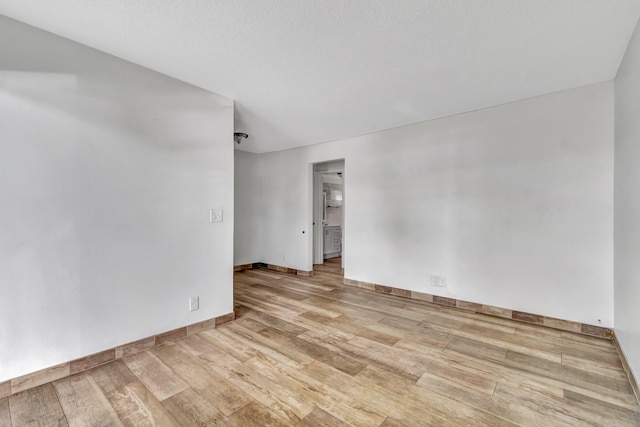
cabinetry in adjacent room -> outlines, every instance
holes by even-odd
[[[323,243],[323,255],[324,259],[334,258],[340,256],[341,256],[342,236],[341,226],[326,226],[322,228],[324,230],[323,234],[324,236]]]

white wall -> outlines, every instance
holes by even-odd
[[[235,189],[234,202],[235,206],[234,231],[234,265],[238,265],[261,262],[260,245],[256,243],[261,240],[261,233],[262,191],[258,168],[259,166],[258,156],[251,153],[235,150]]]
[[[640,377],[640,166],[640,87],[640,27],[637,27],[620,68],[615,84],[615,229],[614,237],[615,245],[615,333],[636,379]]]
[[[609,82],[345,140],[260,155],[260,173],[263,180],[262,237],[256,244],[261,247],[262,261],[304,270],[311,269],[311,247],[308,233],[311,228],[310,163],[345,158],[345,277],[603,326],[613,326],[613,83]],[[448,288],[430,287],[431,274],[447,276]]]
[[[0,381],[135,340],[232,311],[233,177],[233,106],[231,101],[80,45],[0,16],[0,326]],[[225,208],[225,223],[209,225],[209,208]],[[188,312],[188,297],[200,295],[200,311]]]

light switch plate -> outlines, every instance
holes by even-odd
[[[199,298],[198,296],[194,296],[189,299],[189,311],[195,311],[199,309]]]

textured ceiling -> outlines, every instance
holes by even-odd
[[[0,0],[0,13],[236,100],[236,129],[251,135],[239,148],[254,152],[265,152],[340,139],[607,80],[614,78],[640,13],[640,0],[210,0]]]

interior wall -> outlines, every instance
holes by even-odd
[[[638,119],[640,112],[640,49],[640,29],[637,26],[618,73],[615,83],[615,216],[614,224],[615,258],[615,330],[617,339],[636,378],[640,378],[640,261],[640,123]]]
[[[311,269],[311,247],[308,240],[311,227],[310,164],[344,157],[346,205],[345,216],[345,277],[607,327],[613,326],[613,82],[608,82],[353,138],[291,150],[264,154],[259,157],[263,199],[261,214],[263,237],[255,243],[261,247],[262,261],[304,270]],[[447,288],[430,286],[430,275],[446,275]]]
[[[155,334],[233,311],[232,265],[233,225],[233,106],[232,101],[7,18],[0,16],[0,207],[0,381]],[[224,223],[209,224],[209,208],[224,208]],[[187,307],[190,296],[200,296],[200,309],[190,313]]]
[[[261,262],[260,246],[257,242],[261,241],[261,230],[262,194],[261,183],[258,169],[259,167],[258,156],[251,153],[235,150],[235,190],[234,201],[235,205],[234,232],[234,265],[240,265]]]

